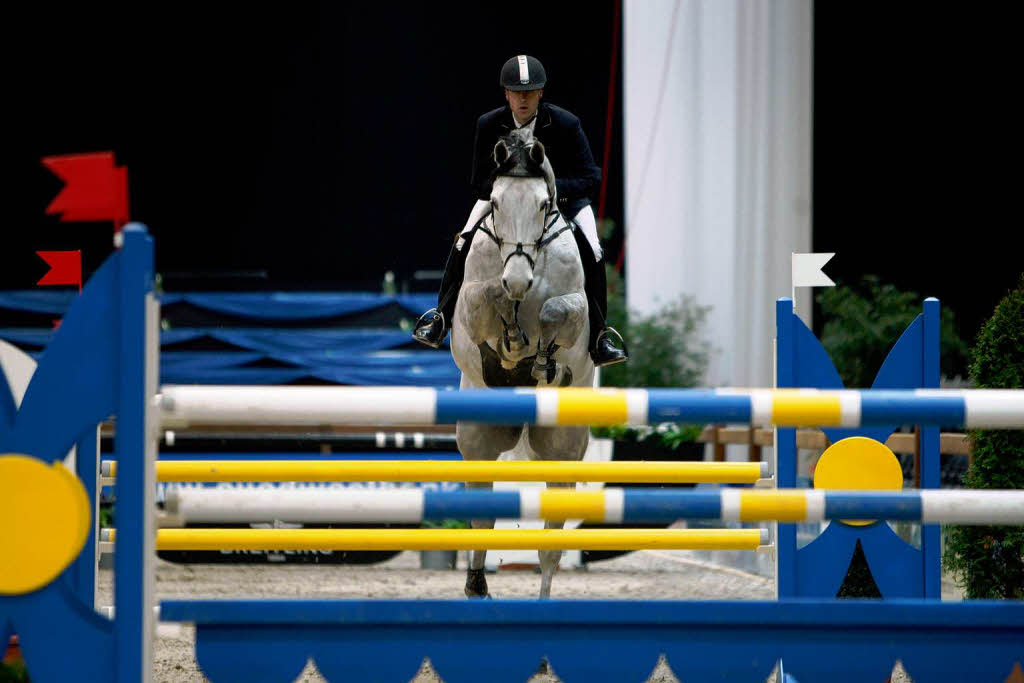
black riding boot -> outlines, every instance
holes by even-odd
[[[606,320],[607,312],[607,278],[603,260],[596,260],[591,246],[585,235],[577,228],[573,232],[582,261],[585,279],[585,292],[588,300],[589,320],[590,326],[589,349],[594,364],[598,367],[610,365],[628,360],[629,356],[623,340],[623,349],[619,349],[611,342],[610,334],[622,339],[617,331],[607,326]]]
[[[415,340],[434,348],[440,347],[450,329],[458,296],[464,277],[465,262],[474,232],[466,235],[461,249],[457,248],[458,241],[452,246],[446,265],[438,297],[438,306],[424,313],[416,323],[412,335]]]

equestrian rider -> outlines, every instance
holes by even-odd
[[[471,182],[477,201],[448,258],[436,308],[431,309],[418,319],[412,338],[434,348],[439,347],[450,329],[456,302],[463,279],[465,262],[476,226],[490,209],[492,152],[498,140],[514,131],[541,140],[555,170],[558,209],[566,219],[572,218],[577,227],[573,232],[583,265],[590,324],[589,350],[595,365],[600,367],[628,360],[628,353],[612,344],[610,334],[621,339],[618,332],[606,325],[607,305],[607,286],[604,265],[590,198],[600,182],[601,170],[594,162],[588,141],[576,116],[562,108],[541,101],[547,77],[540,61],[531,56],[519,55],[508,60],[501,69],[500,81],[505,93],[506,105],[481,116],[477,122]]]

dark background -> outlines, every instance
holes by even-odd
[[[269,10],[194,4],[43,7],[16,27],[7,113],[13,115],[6,144],[5,242],[0,259],[0,288],[30,289],[46,270],[34,250],[82,248],[87,275],[110,251],[110,224],[61,224],[42,212],[61,186],[38,162],[42,155],[113,149],[130,173],[133,218],[147,223],[157,239],[157,263],[168,289],[378,289],[386,269],[407,283],[416,269],[439,268],[472,203],[468,181],[475,118],[503,102],[496,75],[505,59],[522,51],[541,57],[550,76],[545,98],[580,115],[599,165],[602,160],[615,9],[614,2],[559,2],[512,10],[506,3],[380,3],[275,6]],[[923,3],[817,3],[814,8],[814,250],[838,252],[826,271],[843,283],[869,273],[918,294],[938,296],[955,311],[969,339],[1024,269],[1017,211],[1020,107],[1011,21],[994,5],[945,13]],[[618,82],[606,214],[622,226],[621,88]],[[608,243],[610,258],[618,254],[619,234]],[[410,285],[431,290],[436,281]]]
[[[837,281],[854,283],[864,274],[875,274],[902,289],[938,298],[956,313],[962,335],[969,343],[1002,297],[1019,282],[1024,268],[1024,225],[1019,210],[1021,105],[1017,102],[1020,54],[1009,11],[999,4],[950,6],[922,3],[865,3],[815,2],[814,95],[813,251],[837,253],[825,270]]]
[[[603,152],[615,5],[607,2],[545,3],[543,12],[525,20],[502,3],[443,2],[276,5],[274,11],[229,9],[219,4],[153,9],[137,3],[97,14],[93,6],[65,11],[51,25],[33,57],[27,122],[15,143],[19,190],[13,217],[24,230],[8,247],[0,287],[30,287],[47,268],[40,261],[30,274],[34,249],[85,247],[87,269],[95,268],[110,250],[110,226],[63,226],[42,212],[62,184],[38,163],[41,155],[113,149],[130,173],[132,218],[146,223],[157,238],[157,262],[167,289],[206,288],[377,289],[387,269],[404,281],[417,269],[440,269],[475,200],[469,182],[476,117],[505,103],[497,78],[504,60],[523,51],[540,57],[549,75],[545,98],[579,115],[599,165]],[[622,212],[622,145],[616,142],[609,177],[608,215],[618,219]],[[228,273],[245,278],[185,278],[184,274]]]

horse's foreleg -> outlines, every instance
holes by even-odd
[[[587,318],[587,305],[585,296],[580,293],[572,293],[548,299],[543,305],[539,314],[540,334],[538,341],[537,354],[532,373],[533,377],[540,383],[553,384],[559,383],[560,365],[554,361],[553,355],[559,347],[569,347],[574,345],[582,332]]]
[[[457,313],[473,344],[478,346],[489,339],[501,337],[508,356],[515,358],[521,357],[529,343],[529,339],[519,324],[515,303],[507,297],[498,279],[466,283],[460,292],[460,303]]]
[[[524,357],[530,342],[528,336],[519,323],[518,314],[518,303],[508,297],[503,289],[499,286],[495,289],[490,291],[494,308],[501,321],[503,330],[502,341],[507,356],[513,359]]]
[[[465,282],[461,287],[456,315],[474,346],[478,346],[487,340],[499,334],[502,328],[499,312],[494,305],[496,294],[503,294],[500,284],[495,280]]]

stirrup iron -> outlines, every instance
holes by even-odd
[[[448,328],[444,315],[438,308],[431,308],[420,316],[414,326],[412,337],[417,341],[433,348],[440,348],[446,335]],[[441,335],[437,342],[431,341],[426,335],[429,330],[439,321],[441,325]]]
[[[629,357],[628,347],[622,335],[613,327],[605,327],[598,335],[591,350],[591,354],[597,367],[604,367],[628,361]],[[604,346],[612,355],[607,358],[597,358],[598,350]],[[610,339],[612,335],[618,339],[621,349],[616,346]]]
[[[609,336],[609,333],[618,339],[624,353],[629,357],[628,347],[622,335],[614,327],[608,326],[603,330],[601,331],[595,341],[595,347],[604,338]]]

